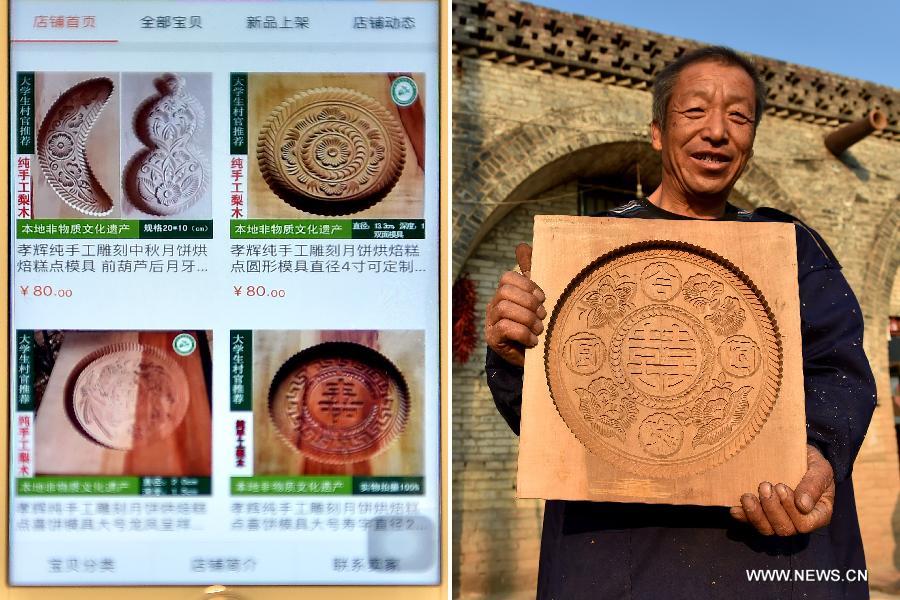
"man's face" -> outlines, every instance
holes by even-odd
[[[713,61],[703,61],[684,68],[678,76],[667,107],[666,126],[663,131],[655,121],[651,127],[653,149],[661,152],[663,168],[663,179],[680,191],[687,200],[725,201],[751,156],[755,132],[755,92],[752,78],[742,68]]]

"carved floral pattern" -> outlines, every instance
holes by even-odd
[[[742,326],[745,320],[745,311],[740,305],[739,301],[736,297],[728,296],[723,302],[713,301],[710,305],[712,312],[704,318],[713,324],[713,330],[720,335],[731,335],[737,332]]]
[[[689,410],[676,413],[675,417],[685,425],[696,425],[697,429],[692,441],[692,446],[711,445],[720,441],[733,432],[747,413],[749,408],[749,396],[753,389],[749,386],[742,386],[736,390],[732,389],[733,384],[726,380],[725,374],[721,373],[713,382],[714,385],[702,394]]]
[[[551,395],[562,420],[588,451],[638,475],[669,478],[700,473],[731,458],[753,440],[766,422],[777,399],[781,383],[783,361],[780,336],[775,318],[761,292],[741,270],[719,255],[698,246],[674,241],[647,241],[619,247],[596,259],[575,276],[559,297],[549,322],[545,344],[545,366]]]
[[[637,286],[631,279],[614,274],[606,276],[599,281],[596,287],[581,297],[579,306],[587,320],[588,328],[599,328],[613,323],[625,316],[626,312],[635,308],[632,302]]]
[[[113,92],[113,81],[107,78],[98,78],[84,81],[66,90],[52,105],[42,123],[38,134],[36,152],[41,169],[50,186],[65,203],[81,213],[93,216],[103,216],[109,214],[113,207],[112,200],[96,178],[87,160],[86,147],[90,132]]]
[[[587,388],[576,388],[575,392],[580,400],[580,410],[585,419],[600,435],[617,438],[623,442],[627,431],[633,423],[637,415],[638,410],[634,401],[620,393],[617,385],[610,379],[601,377],[592,381]]]
[[[96,442],[114,449],[127,450],[162,440],[171,435],[183,421],[190,401],[187,378],[180,366],[156,347],[133,344],[121,344],[106,347],[88,356],[75,370],[77,376],[72,389],[73,412],[85,433]]]
[[[257,148],[260,170],[268,185],[283,199],[298,208],[319,214],[344,214],[360,210],[377,202],[393,188],[401,174],[405,160],[405,143],[400,124],[393,114],[373,98],[360,92],[341,88],[317,88],[299,94],[287,100],[274,110],[260,131]]]
[[[699,307],[704,307],[713,301],[723,293],[724,287],[722,283],[713,279],[708,273],[699,273],[689,277],[683,287],[683,292],[685,299],[694,306]]]
[[[126,190],[133,204],[145,212],[155,215],[170,215],[182,212],[197,202],[208,188],[210,166],[202,151],[193,139],[206,121],[204,110],[198,99],[185,90],[185,79],[175,74],[165,74],[155,82],[160,94],[147,100],[136,116],[135,127],[137,135],[147,147],[134,155],[126,169]]]

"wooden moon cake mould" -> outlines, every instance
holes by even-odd
[[[349,342],[324,342],[299,352],[283,364],[271,383],[268,405],[269,415],[277,432],[287,445],[308,459],[327,464],[349,464],[368,460],[385,450],[404,430],[409,417],[410,401],[407,384],[398,369],[383,355],[365,346]]]
[[[781,336],[774,316],[761,292],[739,268],[715,253],[687,243],[656,241],[625,245],[602,256],[583,269],[562,293],[548,324],[544,361],[550,392],[557,411],[576,438],[590,452],[639,476],[666,478],[695,475],[721,464],[742,450],[759,433],[775,405],[781,384],[783,363]]]
[[[210,177],[210,167],[207,159],[194,140],[204,125],[205,113],[199,100],[186,90],[185,78],[168,72],[154,82],[160,94],[147,99],[136,112],[133,127],[136,135],[146,148],[137,152],[126,167],[123,187],[131,203],[144,212],[155,216],[167,216],[184,212],[202,198],[208,188]]]
[[[398,120],[388,109],[372,97],[353,89],[327,87],[307,90],[284,101],[270,114],[260,130],[257,145],[258,166],[266,183],[281,199],[296,209],[320,215],[335,216],[358,212],[374,205],[386,197],[397,182],[403,170],[406,154],[403,129]]]
[[[74,369],[69,383],[70,410],[81,430],[89,439],[109,448],[126,451],[166,439],[174,433],[184,420],[190,401],[188,380],[184,371],[175,361],[158,348],[139,344],[115,344],[99,349],[85,357]]]
[[[113,210],[112,200],[96,178],[88,162],[86,150],[88,137],[96,121],[112,94],[114,88],[112,80],[103,77],[83,81],[63,92],[50,108],[43,120],[38,132],[36,154],[42,171],[49,184],[62,201],[77,211],[89,216],[106,216]]]

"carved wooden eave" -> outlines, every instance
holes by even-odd
[[[647,90],[656,75],[664,66],[701,43],[524,3],[507,0],[455,0],[453,4],[453,53],[458,56],[471,57],[569,77]],[[767,114],[782,118],[802,121],[831,128],[863,118],[872,108],[879,108],[887,115],[888,126],[873,136],[900,142],[900,90],[811,68],[753,55],[748,55],[755,63],[768,87]]]

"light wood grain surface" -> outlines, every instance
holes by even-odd
[[[199,349],[184,358],[172,351],[172,341],[179,332],[100,332],[72,331],[66,333],[36,416],[35,435],[36,472],[40,475],[109,475],[209,476],[211,472],[211,410]],[[108,448],[91,439],[69,415],[67,409],[69,385],[78,375],[75,371],[81,361],[90,354],[107,346],[122,343],[135,343],[158,348],[183,368],[188,380],[190,400],[186,415],[180,426],[167,438],[126,451]]]
[[[212,175],[210,162],[212,158],[212,131],[215,124],[211,108],[212,104],[211,73],[175,73],[185,79],[184,92],[193,96],[204,109],[204,118],[202,127],[198,127],[189,141],[201,151],[210,170],[205,192],[193,205],[183,211],[171,216],[164,216],[149,214],[131,202],[124,188],[126,167],[136,154],[149,149],[138,137],[135,129],[137,112],[152,98],[161,99],[160,93],[155,86],[155,80],[163,76],[161,72],[149,73],[124,73],[121,78],[121,112],[122,116],[121,137],[121,154],[122,176],[119,184],[122,201],[121,206],[122,218],[150,220],[159,219],[212,219]]]
[[[784,352],[783,377],[777,402],[759,434],[732,458],[699,474],[674,477],[643,476],[613,464],[588,451],[565,424],[552,400],[546,376],[544,358],[546,335],[539,336],[539,346],[526,352],[524,390],[518,472],[518,497],[532,498],[735,506],[743,493],[755,491],[762,480],[796,486],[806,469],[806,438],[795,236],[793,225],[763,223],[683,222],[652,220],[538,216],[535,220],[532,278],[546,293],[545,307],[551,314],[567,284],[585,267],[603,254],[628,243],[650,240],[671,240],[691,243],[709,249],[740,267],[759,288],[776,316]]]
[[[66,91],[77,84],[90,79],[105,77],[113,81],[113,91],[107,103],[100,113],[89,134],[86,147],[87,161],[100,184],[112,200],[114,210],[101,218],[121,218],[120,169],[119,143],[120,129],[119,105],[120,99],[120,81],[117,73],[51,73],[37,72],[35,76],[35,136],[39,130],[44,118],[55,101]],[[80,212],[67,205],[55,192],[44,177],[36,156],[32,167],[34,218],[98,218]]]

